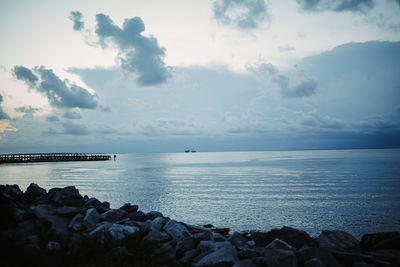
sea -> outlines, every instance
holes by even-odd
[[[287,226],[306,231],[313,236],[317,236],[323,230],[342,230],[350,233],[357,237],[370,233],[388,231],[400,231],[400,149],[377,150],[319,150],[297,151],[233,152],[223,152],[118,154],[115,161],[29,163],[19,164],[0,164],[0,184],[17,184],[23,191],[33,182],[48,190],[54,187],[76,186],[82,195],[86,195],[110,202],[112,208],[118,208],[125,203],[137,204],[142,212],[158,211],[173,219],[196,225],[212,224],[217,227],[228,227],[233,231],[244,231],[253,230],[266,231]]]

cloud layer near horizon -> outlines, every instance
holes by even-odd
[[[375,6],[374,0],[296,0],[300,5],[303,10],[313,12],[332,11],[341,12],[345,11],[356,12],[365,12],[371,9]]]

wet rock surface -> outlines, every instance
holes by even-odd
[[[0,201],[2,218],[0,228],[2,259],[6,266],[166,266],[303,266],[307,267],[340,266],[400,266],[400,233],[396,232],[367,234],[359,240],[348,233],[341,231],[324,231],[316,238],[310,237],[306,232],[285,226],[280,229],[275,229],[265,232],[256,231],[231,233],[229,228],[219,228],[212,225],[190,225],[171,219],[156,211],[145,213],[139,210],[139,206],[128,203],[117,209],[110,209],[110,204],[88,196],[82,197],[74,186],[62,188],[54,188],[47,191],[36,184],[31,184],[24,193],[17,185],[0,185]]]

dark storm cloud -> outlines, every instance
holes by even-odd
[[[7,113],[4,112],[1,106],[1,104],[3,101],[3,97],[0,93],[0,120],[3,120],[10,119],[10,118]]]
[[[38,77],[37,76],[33,74],[32,70],[22,66],[15,66],[13,70],[13,73],[15,77],[19,80],[21,80],[25,81],[28,85],[28,86],[33,87],[35,86],[37,81],[38,81]]]
[[[46,120],[49,122],[56,122],[60,121],[58,117],[54,115],[50,115],[46,117]]]
[[[356,12],[364,12],[369,10],[373,8],[375,4],[374,0],[296,0],[300,5],[303,10],[313,12],[332,11],[341,12],[345,11]]]
[[[243,30],[253,29],[258,27],[261,23],[269,17],[266,5],[264,0],[216,0],[213,4],[213,8],[214,18],[220,23],[226,25],[231,25]]]
[[[316,82],[312,80],[308,80],[302,81],[299,83],[293,86],[289,86],[290,78],[288,77],[283,75],[279,75],[273,80],[280,86],[282,95],[285,98],[289,98],[308,97],[314,95],[317,87],[317,83]]]
[[[84,22],[82,21],[83,17],[82,13],[81,13],[78,11],[72,11],[71,10],[70,15],[68,18],[74,23],[73,28],[74,30],[79,31],[83,29],[84,27]]]
[[[81,136],[88,135],[90,132],[88,128],[85,125],[81,124],[75,124],[71,122],[66,122],[61,124],[63,125],[64,131],[61,133],[65,134]]]
[[[122,68],[130,72],[136,73],[138,76],[138,83],[141,85],[156,85],[166,82],[170,75],[169,68],[164,64],[165,48],[160,46],[156,38],[151,35],[147,37],[141,34],[145,30],[145,26],[141,18],[137,17],[129,19],[125,19],[122,28],[116,26],[109,16],[100,13],[96,15],[96,19],[97,23],[95,32],[99,38],[99,43],[102,47],[106,47],[110,44],[116,45],[118,48],[118,53]]]
[[[333,130],[341,129],[345,127],[345,123],[343,121],[324,115],[320,114],[315,111],[305,114],[301,114],[301,120],[300,124],[303,126],[311,127],[315,127],[325,129],[335,129]]]
[[[42,66],[33,68],[33,71],[22,66],[14,66],[13,73],[16,78],[25,82],[30,87],[36,90],[48,98],[50,105],[60,108],[76,108],[95,109],[98,104],[96,96],[91,94],[85,89],[70,82],[66,79],[62,80],[54,74],[53,70],[47,69]],[[38,76],[40,77],[40,82],[38,77]]]
[[[68,111],[64,113],[63,116],[64,118],[71,119],[81,119],[82,117],[80,113],[73,111]]]

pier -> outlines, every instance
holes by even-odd
[[[42,162],[53,162],[74,161],[100,161],[111,160],[111,156],[106,154],[84,153],[30,153],[26,154],[0,154],[0,163],[19,163]]]

